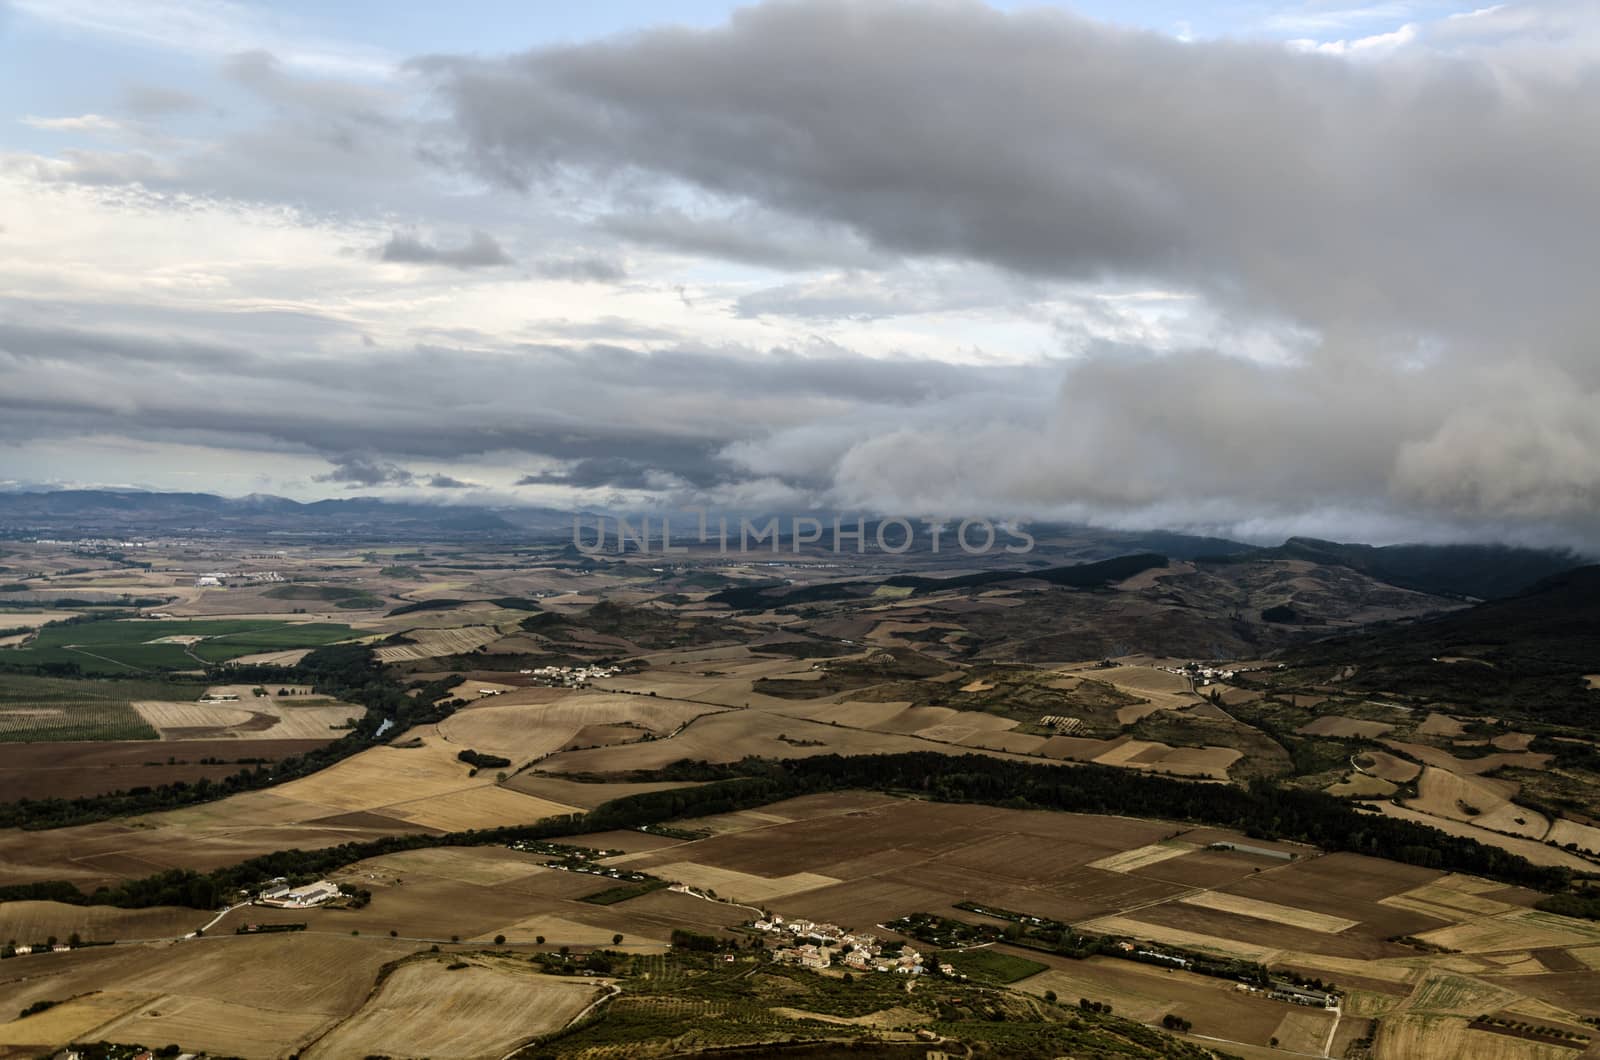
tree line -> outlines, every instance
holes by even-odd
[[[653,825],[674,819],[729,813],[811,793],[851,789],[883,790],[943,801],[1187,821],[1235,829],[1257,839],[1301,841],[1331,851],[1347,851],[1445,871],[1461,872],[1555,893],[1568,889],[1572,874],[1565,868],[1534,865],[1521,857],[1420,825],[1361,811],[1322,793],[1280,790],[1263,781],[1248,788],[1177,780],[1101,766],[1056,766],[979,756],[914,753],[862,756],[826,755],[780,762],[750,758],[732,765],[680,764],[668,773],[720,777],[700,786],[640,793],[611,800],[586,813],[548,818],[530,824],[435,835],[399,835],[311,850],[278,851],[207,873],[175,869],[87,894],[65,881],[0,887],[0,901],[35,899],[136,908],[165,904],[212,908],[219,900],[278,876],[321,876],[357,861],[423,847],[497,845]]]

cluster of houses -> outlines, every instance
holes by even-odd
[[[223,572],[209,572],[196,575],[194,583],[195,587],[220,587],[230,579],[251,583],[281,583],[287,580],[279,571],[271,570],[267,571]]]
[[[850,970],[917,975],[925,972],[924,955],[908,946],[893,954],[887,954],[878,939],[873,934],[847,932],[832,923],[819,923],[804,919],[786,920],[779,915],[754,921],[750,926],[757,931],[778,937],[778,944],[771,954],[774,962],[793,964],[813,970],[821,970],[837,965]],[[946,975],[953,975],[956,969],[944,963],[939,969]]]
[[[314,883],[298,887],[292,887],[279,877],[257,895],[256,904],[281,908],[307,908],[319,905],[339,896],[340,892],[338,885],[326,880],[320,880]]]
[[[533,677],[537,683],[553,686],[579,688],[586,687],[590,681],[610,677],[620,672],[620,668],[593,665],[572,667],[562,666],[548,666],[532,669],[524,669],[519,671],[521,675]]]
[[[1195,663],[1190,663],[1183,666],[1169,666],[1161,668],[1168,672],[1193,679],[1196,685],[1202,687],[1210,684],[1214,681],[1227,681],[1232,679],[1238,671],[1234,669],[1224,669],[1202,666]]]

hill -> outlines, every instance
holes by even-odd
[[[1294,536],[1278,548],[1250,553],[1248,559],[1268,557],[1303,560],[1319,564],[1344,566],[1393,585],[1426,593],[1492,600],[1516,594],[1544,579],[1579,565],[1583,561],[1571,552],[1522,548],[1512,546],[1467,544],[1453,545],[1405,544],[1387,546],[1341,543]]]
[[[1520,594],[1437,617],[1401,624],[1387,623],[1291,649],[1284,658],[1295,669],[1334,667],[1355,670],[1346,680],[1351,686],[1447,701],[1490,712],[1537,717],[1564,724],[1589,724],[1600,701],[1600,694],[1588,687],[1585,677],[1600,670],[1600,564],[1573,569],[1545,579]]]

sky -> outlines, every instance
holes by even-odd
[[[0,489],[101,487],[653,510],[683,507],[1082,520],[1110,526],[1191,529],[1268,540],[1298,533],[1352,540],[1493,540],[1600,550],[1600,35],[1600,5],[1584,0],[1475,3],[1275,0],[983,4],[973,0],[823,0],[510,3],[0,0]]]

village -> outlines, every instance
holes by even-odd
[[[882,943],[875,935],[864,932],[848,932],[834,924],[803,919],[787,920],[781,916],[774,915],[754,920],[748,926],[755,931],[776,937],[777,945],[772,954],[773,962],[793,964],[813,970],[827,969],[836,964],[850,970],[913,975],[923,975],[932,965],[918,950],[896,943]],[[945,975],[956,976],[956,970],[950,964],[938,964],[938,971]]]
[[[580,666],[558,666],[552,665],[531,669],[523,669],[518,672],[522,675],[534,677],[535,683],[554,687],[585,688],[593,680],[611,677],[621,672],[620,668],[600,665]]]

